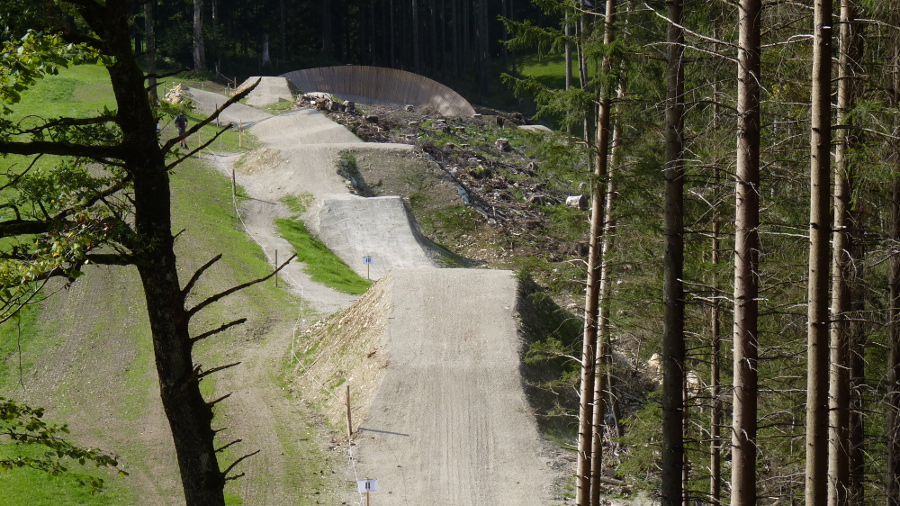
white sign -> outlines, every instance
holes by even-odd
[[[378,491],[378,483],[377,479],[368,479],[364,480],[357,480],[358,490],[359,493],[374,493]]]
[[[374,263],[374,257],[372,256],[364,256],[363,259],[363,264],[366,265],[373,265]]]

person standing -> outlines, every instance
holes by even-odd
[[[186,149],[188,148],[185,135],[186,133],[188,120],[187,119],[183,112],[179,112],[178,116],[176,117],[174,122],[176,127],[178,130],[178,134],[180,138],[180,147]]]

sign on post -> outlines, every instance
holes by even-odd
[[[359,493],[376,493],[378,490],[378,479],[366,479],[364,480],[359,480],[357,481]]]
[[[370,266],[374,264],[374,257],[372,256],[363,256],[363,264],[367,266],[367,279],[370,279]]]

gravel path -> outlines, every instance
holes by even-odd
[[[523,505],[553,503],[553,486],[557,478],[542,455],[542,443],[522,390],[519,372],[520,344],[515,313],[517,285],[509,271],[435,268],[425,239],[419,236],[399,197],[363,198],[349,194],[344,181],[335,172],[336,157],[343,149],[410,150],[406,145],[365,145],[346,129],[309,109],[270,118],[252,112],[243,123],[255,123],[251,131],[264,147],[255,154],[258,162],[242,164],[237,179],[252,199],[244,208],[244,220],[250,234],[266,248],[287,248],[273,232],[271,221],[287,212],[278,200],[288,195],[311,194],[314,203],[303,217],[320,238],[358,271],[366,272],[357,256],[376,255],[372,278],[386,277],[383,288],[390,305],[383,338],[388,357],[386,372],[356,438],[361,458],[357,470],[360,476],[380,479],[376,504]],[[353,298],[343,299],[295,275],[304,298],[322,312],[349,306]],[[264,367],[246,367],[245,386],[268,380]],[[191,90],[202,112],[207,112],[219,99]],[[217,165],[229,174],[233,158],[218,157]],[[277,456],[279,450],[259,441],[264,451]],[[275,493],[250,495],[256,499],[283,497]],[[277,357],[276,349],[261,353],[266,360]],[[239,400],[253,397],[253,387],[249,386]],[[353,497],[354,484],[348,482],[346,496]],[[275,431],[269,427],[255,427],[267,434]],[[231,115],[241,119],[243,108]]]

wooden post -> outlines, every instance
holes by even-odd
[[[232,187],[233,197],[236,196],[236,176],[234,167],[232,167]]]
[[[352,437],[352,423],[350,403],[350,387],[347,383],[346,390],[346,406],[347,420],[348,440],[348,444]],[[368,491],[367,494],[368,497]]]
[[[220,125],[219,121],[219,117],[217,114],[216,119],[216,126],[219,127]],[[215,104],[215,109],[213,110],[218,110],[218,103]]]
[[[275,249],[274,256],[274,263],[277,270],[278,264],[278,253],[277,249]],[[276,270],[274,278],[274,282],[276,289],[278,286],[278,279],[279,275],[277,271]]]

